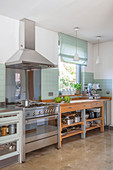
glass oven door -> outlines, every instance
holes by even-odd
[[[49,137],[55,135],[57,135],[58,131],[57,133],[57,127],[58,121],[57,123],[58,119],[58,115],[51,115],[53,116],[49,116],[41,118],[35,118],[27,119],[26,122],[25,133],[26,131],[26,143],[31,142],[37,140],[38,140]]]

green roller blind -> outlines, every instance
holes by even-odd
[[[75,49],[76,45],[75,47],[76,38],[62,33],[59,33],[59,44],[60,50],[59,54],[61,58],[61,61],[69,63],[84,65],[87,65],[88,55],[88,42],[84,40],[78,39],[77,40],[77,52],[79,56],[79,61],[73,61],[73,56],[74,58],[76,47]]]

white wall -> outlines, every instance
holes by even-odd
[[[14,19],[13,19],[0,15],[0,63],[5,63],[19,48],[19,21]],[[41,28],[36,26],[36,50],[46,57],[48,59],[54,63],[54,64],[58,64],[58,47],[57,49],[58,43],[58,35],[56,32],[50,31],[46,29]]]
[[[97,54],[98,54],[97,51],[98,53],[97,45],[94,45],[94,78],[97,79],[113,79],[113,41],[108,42],[102,43],[99,46],[100,52],[99,52],[100,54],[101,64],[96,64]]]
[[[0,15],[0,63],[5,63],[5,61],[9,58],[18,50],[19,46],[19,21],[5,17]]]
[[[96,62],[98,51],[98,46],[96,45],[94,45],[94,78],[97,79],[112,79],[112,97],[113,99],[113,41],[108,41],[110,42],[100,43],[99,48],[100,54],[101,64],[96,64]],[[113,101],[112,99],[111,105],[111,124],[113,127]]]
[[[0,63],[6,64],[5,63],[19,48],[19,21],[17,20],[6,17],[0,15]],[[44,29],[36,26],[36,50],[46,57],[48,59],[54,63],[54,64],[58,64],[58,34],[55,32]],[[7,86],[6,92],[7,96],[8,97],[10,102],[14,101],[15,88],[14,75],[13,73],[13,79],[9,74],[9,78],[13,80],[13,81],[12,85],[10,81],[8,81]],[[0,78],[2,78],[1,79],[3,83],[3,76],[5,81],[5,75],[2,74]],[[0,85],[0,90],[2,90],[3,92],[3,89]],[[5,96],[5,89],[4,90],[4,95],[2,96]],[[3,101],[5,101],[5,97],[4,97]],[[0,102],[1,100],[1,95],[0,97]],[[8,92],[7,88],[8,89],[10,89]],[[23,88],[22,88],[23,90],[25,89]]]
[[[82,72],[94,72],[93,58],[93,44],[88,42],[88,61],[87,66],[83,66],[82,68]]]
[[[40,27],[36,27],[36,50],[45,57],[51,61],[55,64],[58,64],[58,33],[45,29],[44,29]]]

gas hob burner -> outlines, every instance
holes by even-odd
[[[31,107],[38,107],[45,106],[49,106],[51,104],[43,103],[34,103],[30,104],[31,105],[27,107],[33,108]]]
[[[51,103],[41,102],[34,101],[30,101],[29,103],[29,107],[37,107],[46,106],[53,105]]]
[[[53,105],[54,106],[56,104],[42,102],[32,101],[30,99],[29,104],[29,106],[25,106],[21,104],[16,105],[19,107],[28,108],[41,107],[48,106],[52,106]]]

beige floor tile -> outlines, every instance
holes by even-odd
[[[107,130],[103,133],[101,133],[97,130],[96,130],[89,133],[88,134],[86,139],[85,140],[81,139],[79,135],[76,136],[65,140],[63,142],[61,150],[57,150],[55,145],[50,146],[27,154],[26,161],[24,164],[21,164],[17,163],[13,165],[0,169],[3,170],[113,170],[113,131]]]

